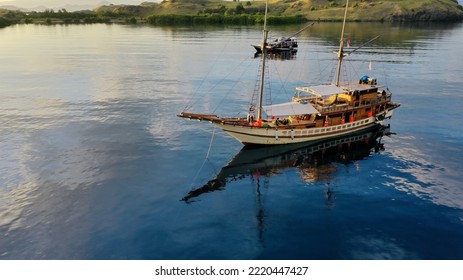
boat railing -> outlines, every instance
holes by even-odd
[[[350,110],[354,109],[354,106],[348,105],[332,105],[325,107],[323,107],[319,105],[317,105],[317,110],[322,113],[328,113],[333,112]]]
[[[391,100],[391,95],[389,94],[390,95],[385,95],[373,100],[365,100],[361,102],[360,102],[359,106],[374,105],[380,103],[386,102],[390,102]]]
[[[326,106],[322,106],[318,104],[313,104],[314,107],[321,113],[330,113],[334,112],[343,111],[353,110],[362,107],[374,105],[385,102],[391,102],[391,95],[387,95],[385,96],[381,96],[381,97],[374,100],[365,100],[361,102],[357,102],[352,105],[343,104],[341,105],[338,104]]]

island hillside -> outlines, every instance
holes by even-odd
[[[81,23],[104,22],[125,22],[129,23],[146,22],[159,25],[186,24],[256,24],[262,23],[265,6],[265,0],[232,1],[214,0],[165,0],[159,3],[153,2],[145,2],[138,5],[104,5],[91,10],[72,12],[67,12],[64,8],[57,11],[51,9],[37,12],[25,12],[0,9],[0,27],[16,22],[37,23]],[[377,21],[400,22],[433,21],[463,21],[463,7],[455,0],[350,0],[349,5],[349,21]],[[269,21],[273,24],[295,23],[305,21],[342,21],[345,0],[269,0]]]
[[[458,4],[457,0],[350,0],[349,19],[355,21],[454,21],[463,19],[463,7]],[[138,6],[120,5],[103,6],[96,9],[96,12],[127,13],[145,17],[153,15],[209,15],[264,14],[265,0],[244,1],[200,0],[167,0],[160,3],[145,2]],[[301,16],[308,20],[335,21],[342,21],[345,0],[269,0],[269,15],[274,16]]]

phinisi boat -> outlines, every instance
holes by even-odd
[[[345,43],[344,34],[348,9],[348,2],[347,0],[340,41],[339,51],[337,51],[338,63],[337,71],[334,83],[314,86],[306,86],[296,87],[296,93],[290,102],[263,106],[266,53],[267,38],[268,32],[265,19],[262,44],[264,52],[262,58],[259,98],[257,106],[251,105],[246,118],[228,117],[223,117],[213,114],[182,112],[177,116],[185,118],[209,122],[218,127],[245,145],[280,145],[323,140],[356,132],[378,125],[383,125],[386,120],[391,118],[394,110],[401,105],[392,101],[392,93],[383,89],[376,79],[366,76],[359,77],[357,81],[345,82],[340,82],[341,69],[344,57],[359,49],[357,48],[350,52],[344,52]],[[269,1],[266,1],[266,15]]]
[[[287,38],[285,37],[280,37],[271,42],[269,42],[266,46],[266,52],[274,54],[274,53],[287,52],[297,52],[297,48],[298,46],[297,39],[294,37]],[[262,45],[260,44],[258,45],[252,45],[255,49],[257,54],[258,53],[262,53]]]
[[[277,54],[283,52],[293,52],[293,53],[297,52],[298,44],[296,36],[300,33],[314,24],[315,23],[310,23],[295,33],[291,35],[288,37],[280,37],[271,41],[266,43],[266,49],[267,53],[272,54]],[[252,45],[258,54],[262,53],[262,44],[257,44],[259,45]]]

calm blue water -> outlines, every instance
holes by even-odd
[[[394,99],[402,104],[392,119],[389,136],[376,137],[370,133],[319,146],[311,146],[289,151],[269,150],[240,151],[243,145],[205,123],[191,122],[175,116],[187,106],[192,105],[192,111],[236,114],[247,108],[254,86],[259,60],[254,58],[251,45],[260,41],[261,32],[258,27],[228,28],[165,28],[116,25],[21,25],[0,29],[0,259],[463,259],[463,188],[461,181],[463,159],[462,130],[463,104],[462,87],[463,25],[394,26],[368,23],[347,25],[347,31],[353,45],[358,45],[381,33],[381,38],[348,58],[346,69],[357,69],[344,77],[352,80],[365,74],[376,77],[394,93]],[[295,86],[329,81],[335,61],[332,52],[338,44],[339,24],[316,24],[299,36],[300,50],[292,59],[270,61],[272,100],[288,100]],[[296,32],[300,26],[274,28],[270,36],[276,37]],[[367,70],[370,60],[374,70]]]

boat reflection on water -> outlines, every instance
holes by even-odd
[[[288,51],[283,51],[275,53],[268,53],[266,58],[268,59],[275,60],[291,60],[296,58],[297,50],[292,50]],[[261,54],[263,53],[257,52],[254,54],[254,58],[259,58],[263,55]]]
[[[191,190],[182,200],[188,203],[203,194],[219,190],[223,190],[228,182],[240,180],[250,176],[256,179],[258,185],[260,177],[270,177],[277,174],[281,174],[281,171],[288,168],[295,168],[299,170],[302,180],[309,182],[329,179],[331,174],[337,168],[329,163],[338,162],[346,164],[353,161],[363,159],[371,154],[384,150],[384,146],[381,142],[382,137],[390,135],[390,126],[383,126],[379,125],[361,132],[342,137],[334,138],[324,141],[286,145],[264,146],[246,146],[225,166],[220,171],[215,178],[209,181],[201,187]],[[327,196],[331,194],[328,182]]]

